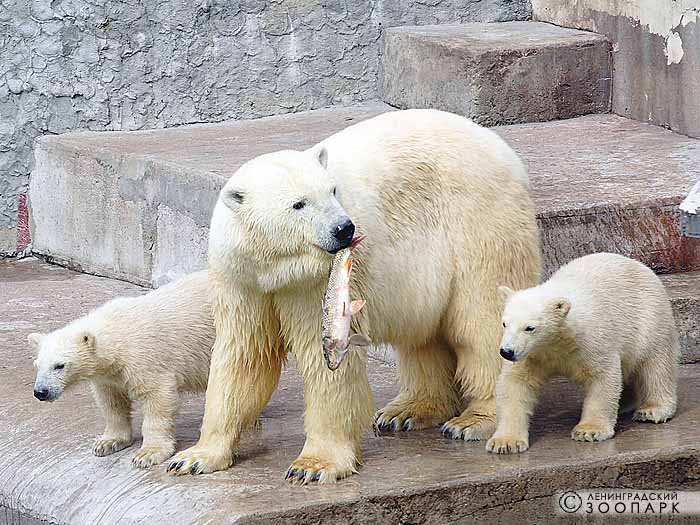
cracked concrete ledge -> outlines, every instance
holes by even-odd
[[[303,387],[293,362],[285,369],[279,387],[263,413],[261,430],[245,434],[236,466],[227,471],[195,478],[171,478],[160,468],[140,472],[131,466],[134,447],[104,458],[91,456],[91,442],[103,425],[87,388],[79,387],[51,405],[32,399],[33,357],[26,347],[27,332],[52,330],[114,296],[142,294],[145,290],[129,283],[76,273],[33,260],[0,262],[0,342],[6,351],[0,373],[4,395],[0,410],[0,519],[12,525],[94,523],[117,524],[170,523],[174,525],[194,523],[360,523],[556,523],[553,493],[595,487],[700,490],[700,447],[697,443],[697,425],[700,418],[700,365],[681,366],[678,416],[664,425],[639,424],[622,417],[614,439],[596,444],[575,442],[568,437],[580,414],[581,398],[579,391],[563,380],[548,384],[533,419],[531,450],[518,456],[495,456],[485,452],[483,443],[455,441],[442,437],[437,429],[366,437],[362,445],[364,464],[359,473],[335,485],[292,487],[283,478],[283,472],[303,446]],[[204,400],[200,397],[185,397],[177,421],[178,450],[188,446],[197,439]],[[377,408],[396,395],[395,370],[371,359],[368,367]],[[133,425],[140,429],[139,410]]]
[[[378,102],[360,106],[328,109],[254,120],[128,133],[81,133],[42,138],[35,149],[36,165],[30,185],[31,225],[34,251],[54,261],[84,271],[126,279],[153,287],[205,266],[208,223],[219,189],[240,164],[257,155],[285,148],[303,148],[348,125],[392,108]],[[575,257],[598,251],[611,251],[639,259],[660,273],[700,270],[700,240],[680,237],[677,206],[700,175],[700,142],[656,127],[612,115],[592,115],[567,120],[499,127],[495,128],[527,162],[542,235],[545,275]]]

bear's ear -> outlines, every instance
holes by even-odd
[[[324,169],[327,169],[328,157],[328,153],[326,147],[322,147],[316,152],[316,156],[319,163]]]
[[[498,291],[499,298],[501,299],[503,303],[507,302],[508,299],[513,295],[514,291],[510,288],[506,286],[499,286],[497,291]]]
[[[571,308],[571,304],[569,300],[565,298],[556,298],[551,301],[551,307],[555,313],[555,314],[559,316],[563,319],[567,316]]]
[[[230,209],[234,210],[243,203],[244,199],[244,194],[242,191],[235,189],[226,189],[221,193],[221,197],[223,201]]]
[[[40,345],[41,341],[45,336],[45,334],[37,333],[30,333],[27,337],[29,343],[35,347],[37,349]]]
[[[87,331],[83,331],[79,336],[79,343],[94,351],[96,340],[94,334]]]

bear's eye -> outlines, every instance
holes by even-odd
[[[337,191],[337,188],[334,187],[332,193],[335,197]]]
[[[232,191],[229,193],[229,197],[240,205],[243,201],[243,194],[240,192],[236,191]]]
[[[54,370],[63,370],[65,368],[65,364],[57,364],[54,366]]]
[[[293,208],[296,210],[300,210],[304,208],[306,206],[306,202],[304,200],[300,200],[293,204]]]
[[[526,326],[525,329],[526,332],[533,332],[535,329],[535,327],[533,326]]]
[[[506,323],[504,321],[502,324],[504,328],[506,327]]]

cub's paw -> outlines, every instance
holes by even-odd
[[[375,423],[377,428],[381,431],[392,432],[418,430],[435,426],[446,419],[450,415],[444,415],[431,404],[418,399],[406,400],[396,399],[375,413]]]
[[[166,471],[172,475],[182,475],[191,474],[195,475],[224,470],[233,465],[233,457],[229,455],[218,454],[207,447],[194,446],[175,455],[169,462]]]
[[[530,447],[527,439],[520,438],[508,435],[504,435],[502,436],[495,436],[488,440],[486,446],[486,450],[489,452],[499,454],[505,454],[520,453],[525,451]]]
[[[127,448],[132,445],[132,440],[126,440],[122,438],[100,438],[95,441],[93,448],[93,453],[95,456],[102,457],[107,456]]]
[[[174,452],[174,447],[166,445],[157,446],[142,446],[132,460],[133,465],[138,468],[148,468],[161,463],[172,456]]]
[[[614,428],[596,423],[580,423],[574,427],[571,434],[572,439],[577,441],[594,442],[604,441],[614,436]]]
[[[484,414],[471,411],[466,411],[459,416],[455,417],[444,423],[440,431],[445,435],[455,440],[460,439],[467,441],[478,441],[486,439],[492,436],[495,431],[496,425],[496,418],[495,414]]]
[[[306,485],[312,482],[317,482],[321,484],[328,483],[334,483],[339,480],[357,472],[357,468],[344,468],[328,460],[323,459],[310,456],[300,456],[291,464],[286,473],[285,478],[292,484]]]
[[[671,419],[675,413],[675,406],[653,405],[644,405],[636,410],[633,416],[634,421],[642,422],[663,423]]]

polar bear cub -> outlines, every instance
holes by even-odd
[[[114,299],[65,327],[47,334],[30,333],[28,339],[38,350],[34,396],[41,401],[55,401],[68,388],[84,380],[89,381],[97,404],[102,412],[106,423],[104,434],[95,442],[93,451],[96,456],[106,456],[132,445],[131,411],[133,399],[142,401],[144,418],[142,427],[143,443],[133,460],[134,466],[146,468],[170,458],[175,450],[175,418],[179,392],[202,392],[206,389],[212,348],[215,332],[209,296],[207,271],[200,271],[139,297]]]
[[[485,447],[495,453],[520,453],[529,447],[528,428],[540,387],[553,376],[564,376],[583,386],[585,395],[581,419],[571,432],[572,439],[580,441],[601,441],[613,437],[623,386],[631,398],[625,402],[635,408],[634,420],[663,423],[675,415],[677,373],[679,357],[679,340],[669,300],[660,279],[643,264],[619,255],[600,253],[576,259],[560,269],[545,284],[516,292],[501,286],[499,292],[506,303],[502,318],[504,330],[500,352],[506,360],[497,385],[497,430]]]

